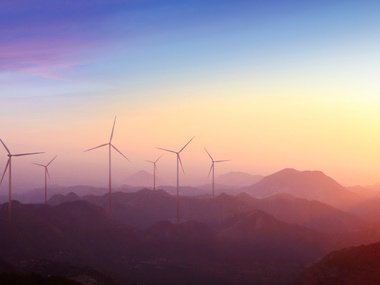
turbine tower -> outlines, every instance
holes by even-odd
[[[113,148],[115,150],[126,159],[129,161],[131,161],[122,153],[111,143],[112,141],[114,130],[116,119],[116,115],[115,117],[109,142],[90,149],[83,151],[86,152],[108,145],[109,149],[109,215],[111,218],[111,149]]]
[[[180,150],[178,152],[171,150],[161,148],[157,148],[168,152],[175,153],[177,157],[177,223],[179,223],[179,163],[184,173],[184,170],[180,156],[180,154],[185,148],[195,137],[195,135],[193,138],[189,140],[185,146]]]
[[[229,160],[221,160],[215,161],[207,150],[208,149],[204,148],[207,153],[211,159],[212,162],[210,170],[208,174],[209,177],[210,174],[212,170],[212,194],[213,198],[215,196],[214,193],[214,165],[215,163],[224,162],[231,161]]]
[[[145,160],[148,162],[153,164],[154,173],[153,182],[153,190],[156,190],[156,186],[155,188],[156,182],[156,177],[155,179],[156,174],[156,170],[158,171],[156,164],[158,161],[163,155],[161,155],[157,160],[153,161]]]
[[[57,154],[49,163],[45,165],[36,163],[32,163],[39,166],[44,167],[45,171],[45,204],[47,204],[47,178],[48,176],[50,181],[50,175],[48,170],[48,166],[54,161],[57,156]]]
[[[41,154],[45,152],[24,153],[20,154],[12,154],[7,147],[4,142],[0,139],[1,142],[4,147],[8,153],[8,160],[6,164],[4,172],[1,179],[0,184],[1,185],[5,175],[8,168],[9,166],[9,196],[8,213],[9,223],[10,225],[12,220],[11,217],[11,202],[12,196],[11,198],[12,192],[12,181],[11,177],[12,173],[12,157],[17,157],[30,155]]]

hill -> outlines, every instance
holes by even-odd
[[[223,185],[235,187],[235,188],[240,187],[252,185],[256,183],[261,180],[265,176],[257,175],[252,175],[247,173],[241,172],[230,172],[228,173],[219,175],[216,179],[216,182]]]
[[[371,285],[380,284],[380,243],[373,244],[348,248],[333,252],[329,254],[320,261],[309,268],[304,272],[302,280],[298,283],[306,285],[333,285],[337,284],[346,285],[355,285],[359,284],[364,285]]]
[[[213,199],[199,199],[188,197],[183,202],[186,216],[190,216],[190,209],[195,218],[207,213],[211,216],[204,218],[211,223],[189,220],[176,224],[169,221],[160,221],[142,230],[133,229],[107,216],[103,208],[83,200],[71,201],[54,206],[44,205],[27,205],[16,202],[12,203],[13,214],[12,225],[7,224],[7,203],[0,208],[0,259],[6,260],[5,266],[22,267],[26,273],[39,272],[45,276],[56,274],[66,277],[69,273],[89,279],[93,279],[100,284],[113,284],[113,280],[120,284],[151,284],[159,280],[165,280],[165,284],[178,284],[186,280],[190,284],[235,284],[234,276],[239,276],[239,284],[250,283],[254,280],[265,280],[269,278],[278,284],[279,280],[289,280],[299,273],[301,268],[321,256],[324,248],[324,242],[317,232],[301,226],[292,225],[279,221],[270,215],[261,211],[253,211],[247,208],[243,214],[236,210],[236,205],[242,205],[236,198],[225,194]],[[166,201],[175,202],[175,198],[164,191],[154,191],[145,189],[135,193],[115,193],[115,211],[125,203],[130,206],[129,213],[135,212],[135,216],[129,218],[129,222],[139,216],[143,216],[140,221],[144,222],[149,216],[156,217],[156,209],[153,205],[167,206]],[[105,196],[91,196],[85,198],[102,201]],[[145,207],[151,203],[151,207]]]
[[[258,199],[243,193],[236,196],[222,194],[214,198],[208,197],[180,197],[180,218],[185,221],[190,220],[205,223],[213,227],[232,214],[247,213],[256,210],[261,210],[286,223],[295,224],[316,230],[328,240],[331,248],[340,248],[346,246],[359,244],[363,242],[372,242],[380,237],[380,233],[375,233],[370,240],[367,234],[369,225],[363,220],[353,214],[347,213],[323,203],[294,197],[288,194],[280,194],[262,199]],[[127,193],[117,192],[113,194],[113,217],[122,224],[141,229],[146,229],[163,220],[173,220],[176,216],[176,197],[161,190],[151,191],[153,190],[144,189],[134,193]],[[98,196],[89,195],[82,197],[75,196],[80,199],[100,206],[108,210],[108,195]],[[67,195],[67,201],[72,201],[74,194]],[[65,202],[65,196],[59,196],[61,203]],[[49,202],[56,203],[57,198],[53,197]]]
[[[285,169],[265,177],[257,183],[251,186],[241,188],[240,191],[249,193],[258,198],[263,198],[284,193],[308,200],[315,200],[332,206],[341,209],[345,209],[363,200],[363,197],[349,191],[330,177],[326,176],[323,172],[317,171],[298,171],[294,169]]]
[[[129,176],[126,181],[128,185],[135,186],[139,186],[140,188],[147,187],[153,187],[153,174],[149,173],[145,171],[139,171]],[[164,183],[164,181],[156,175],[156,185],[160,185]]]
[[[239,200],[250,205],[254,208],[264,211],[283,221],[288,223],[302,225],[326,234],[348,233],[356,231],[367,226],[367,223],[356,215],[347,213],[326,204],[316,201],[311,201],[295,197],[289,194],[279,194],[262,199],[258,199],[243,193],[236,196]]]

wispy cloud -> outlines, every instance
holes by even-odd
[[[28,1],[17,0],[13,1],[0,1],[0,73],[9,72],[21,72],[55,80],[59,80],[80,82],[83,80],[71,78],[64,73],[79,66],[90,63],[95,60],[94,54],[100,52],[112,44],[113,38],[111,27],[106,27],[101,23],[125,6],[125,1],[86,1],[50,1],[44,0]]]

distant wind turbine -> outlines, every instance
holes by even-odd
[[[175,153],[177,156],[177,223],[179,223],[179,164],[180,164],[184,174],[184,170],[180,156],[180,154],[185,148],[195,137],[195,135],[193,138],[189,140],[185,146],[179,151],[178,152],[171,150],[161,148],[157,148],[168,152]]]
[[[159,158],[154,161],[145,160],[148,162],[153,164],[154,173],[153,177],[154,175],[153,180],[153,187],[154,185],[153,190],[157,189],[156,188],[155,186],[156,184],[156,170],[158,171],[156,164],[158,161],[163,155],[162,154]]]
[[[215,161],[207,150],[208,149],[204,148],[207,153],[211,159],[212,162],[210,170],[208,174],[209,177],[210,174],[212,170],[212,195],[214,198],[214,165],[215,163],[224,162],[231,161],[229,160],[221,160]]]
[[[126,159],[129,161],[131,161],[122,153],[111,143],[112,141],[114,130],[116,119],[116,115],[115,117],[111,134],[109,142],[90,149],[83,151],[86,152],[105,146],[109,145],[109,215],[111,218],[111,148],[113,148],[115,150]]]
[[[5,167],[5,169],[1,179],[0,184],[0,186],[4,178],[6,172],[9,166],[9,196],[8,213],[9,223],[11,224],[12,219],[11,218],[11,202],[12,196],[11,198],[12,188],[12,181],[11,177],[12,173],[12,167],[11,169],[12,163],[12,157],[16,157],[23,156],[39,154],[45,153],[43,152],[26,153],[20,154],[11,154],[11,153],[3,141],[0,139],[1,142],[4,147],[8,153],[8,157],[9,157]]]
[[[49,163],[45,165],[36,163],[32,163],[39,166],[44,167],[45,171],[45,204],[47,204],[47,178],[48,176],[50,181],[50,175],[48,170],[48,166],[54,161],[57,156],[57,154]]]

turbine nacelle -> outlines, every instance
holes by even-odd
[[[159,156],[161,157],[158,157],[155,161],[145,160],[147,162],[152,163],[154,167],[153,176],[153,188],[155,191],[156,186],[155,188],[156,183],[155,180],[156,180],[155,176],[156,174],[156,170],[158,173],[158,169],[156,164],[158,161],[163,155]]]
[[[38,166],[44,167],[45,171],[45,172],[47,175],[50,181],[50,178],[51,180],[50,175],[48,170],[48,166],[54,161],[57,156],[57,154],[49,163],[45,165],[36,163],[32,163]]]
[[[177,152],[172,150],[162,148],[156,147],[159,149],[169,152],[173,153],[177,155],[177,159],[179,162],[183,171],[183,173],[185,173],[181,159],[180,154],[186,147],[195,137],[195,136],[189,140],[184,146],[185,147],[181,147],[183,148]]]

